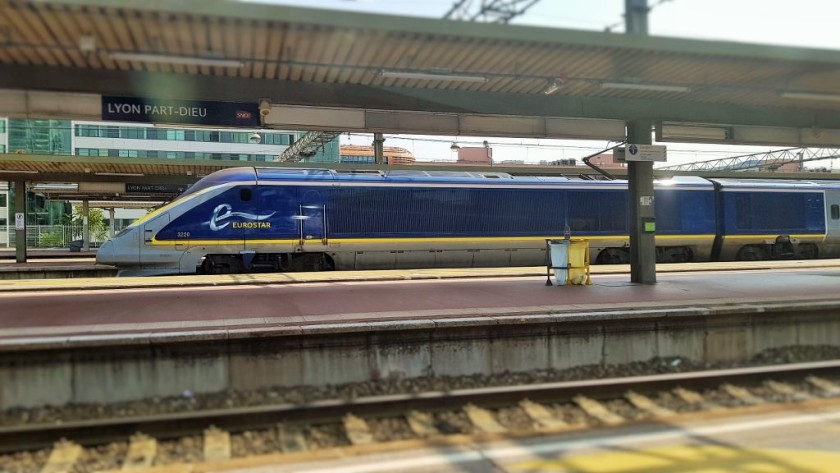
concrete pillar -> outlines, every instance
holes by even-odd
[[[15,225],[16,247],[16,263],[26,263],[27,259],[26,249],[27,245],[26,236],[26,190],[25,181],[14,181],[15,208]],[[19,216],[23,214],[22,227],[18,228],[20,223]]]
[[[655,232],[646,228],[645,221],[655,226],[654,211],[653,162],[636,162],[630,161],[628,165],[628,178],[630,205],[630,248],[631,282],[646,284],[656,284],[656,263]],[[638,120],[627,123],[627,144],[651,145],[652,120]]]
[[[630,201],[630,242],[631,282],[646,284],[654,284],[656,280],[655,266],[656,262],[655,231],[646,231],[645,221],[654,222],[653,162],[628,162],[628,180]],[[625,34],[648,35],[648,14],[649,10],[647,0],[625,0]],[[651,145],[652,120],[639,119],[627,123],[627,144]]]
[[[647,0],[625,0],[625,32],[628,34],[633,34],[648,35],[648,14],[649,10],[647,4]]]
[[[89,200],[83,200],[82,203],[83,230],[83,244],[82,251],[88,252],[90,249],[90,240],[89,217]]]
[[[108,208],[109,213],[110,229],[110,238],[113,238],[115,235],[115,210],[114,208],[110,208],[109,210]]]
[[[375,164],[379,165],[384,164],[384,138],[382,133],[374,133],[374,152]]]

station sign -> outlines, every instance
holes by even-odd
[[[168,184],[147,184],[125,183],[125,193],[129,194],[132,193],[143,193],[166,194],[181,194],[187,189],[188,185]]]
[[[25,214],[23,213],[15,213],[15,229],[16,231],[21,230],[25,230]]]
[[[645,145],[629,144],[625,147],[614,149],[614,161],[617,162],[666,162],[666,146],[660,145]]]
[[[131,97],[102,96],[101,107],[102,121],[137,122],[156,124],[181,124],[226,127],[238,127],[255,128],[260,126],[260,116],[258,103],[233,102],[201,101]]]

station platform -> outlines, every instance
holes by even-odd
[[[0,260],[0,280],[29,280],[33,279],[40,280],[46,279],[51,280],[73,278],[105,278],[117,276],[117,269],[112,266],[96,264],[92,258],[56,258],[47,259],[35,258],[29,260],[25,263],[17,263],[12,260]]]
[[[706,315],[731,311],[736,304],[761,311],[773,305],[840,304],[837,282],[840,275],[839,260],[813,260],[744,264],[662,265],[656,285],[631,284],[626,266],[593,266],[592,286],[546,286],[545,268],[506,268],[501,269],[382,271],[178,277],[0,281],[0,306],[13,309],[0,311],[0,349],[11,349],[14,344],[60,345],[125,338],[177,336],[179,340],[198,339],[280,331],[301,332],[335,329],[338,325],[354,324],[362,332],[366,323],[394,321],[434,325],[438,320],[475,318],[475,323],[491,323],[505,317],[577,317],[596,312],[613,311],[616,317],[661,313],[666,315],[669,310],[690,308]]]
[[[37,248],[27,250],[27,255],[28,259],[42,259],[65,258],[76,258],[83,257],[95,258],[97,249],[93,248],[85,252],[73,252],[66,248],[51,248],[45,249]],[[15,260],[17,251],[13,248],[0,248],[0,261],[7,260]]]

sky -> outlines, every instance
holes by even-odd
[[[731,41],[836,50],[840,50],[840,36],[837,32],[840,15],[840,0],[799,0],[795,2],[778,0],[647,0],[651,9],[648,19],[649,34],[654,36]],[[485,139],[491,144],[495,161],[510,160],[523,160],[527,162],[584,157],[608,146],[604,141],[515,139],[443,136],[433,137],[402,135],[386,135],[385,145],[402,147],[412,151],[419,160],[455,161],[456,155],[450,148],[454,141],[463,146],[481,146]],[[624,0],[540,0],[523,15],[516,17],[510,24],[556,28],[602,31],[609,27],[613,33],[623,34]],[[294,5],[298,6],[410,16],[442,18],[456,0],[245,0],[250,2]],[[722,158],[777,149],[765,146],[733,146],[668,143],[668,165]],[[371,134],[342,135],[342,144],[371,144]],[[840,167],[838,163],[816,162],[811,167]],[[469,0],[475,6],[482,0]]]

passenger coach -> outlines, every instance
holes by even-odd
[[[280,271],[450,267],[535,266],[545,264],[545,239],[561,237],[567,227],[574,237],[589,239],[592,262],[621,263],[629,261],[627,185],[625,181],[596,181],[555,177],[515,177],[501,173],[435,172],[411,171],[366,172],[273,168],[232,168],[205,177],[175,200],[134,223],[100,248],[97,262],[117,265],[123,274],[222,273],[263,270]],[[837,252],[838,187],[796,182],[777,183],[734,180],[713,180],[688,177],[656,182],[655,193],[657,259],[664,262],[703,261],[714,259],[757,259],[798,256],[811,257]]]

